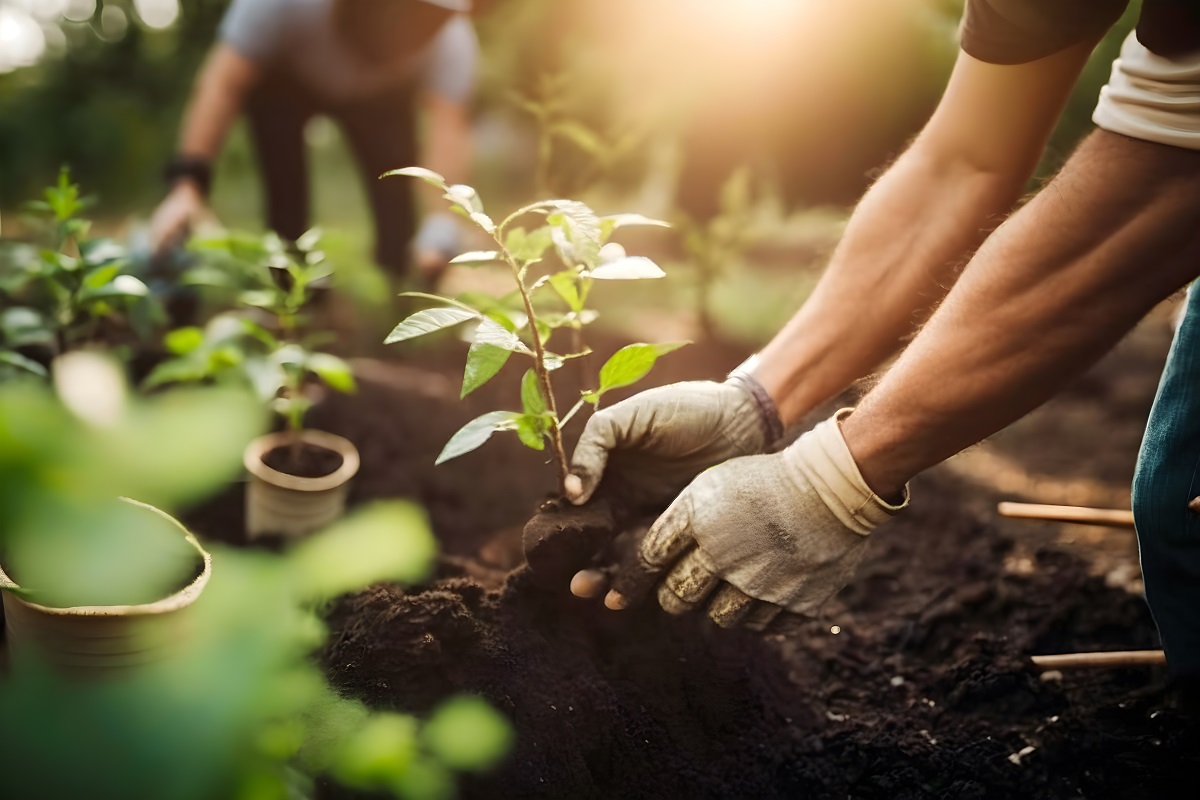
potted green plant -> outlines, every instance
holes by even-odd
[[[129,488],[142,488],[150,500],[169,504],[195,495],[229,472],[231,447],[258,428],[249,395],[226,390],[192,391],[149,401],[130,401],[121,367],[100,353],[78,352],[59,357],[53,364],[54,396],[39,382],[13,382],[0,391],[0,474],[6,496],[0,516],[0,581],[8,645],[15,666],[38,662],[92,672],[155,661],[174,651],[187,636],[189,611],[207,585],[212,571],[210,556],[177,520],[155,506],[118,495]],[[216,432],[196,433],[177,442],[186,459],[160,450],[162,430],[184,425],[216,428]]]
[[[334,434],[304,427],[304,417],[312,402],[305,390],[316,381],[343,393],[355,390],[355,381],[348,363],[334,355],[318,351],[303,343],[304,313],[320,283],[328,279],[331,272],[319,245],[319,233],[313,230],[290,247],[272,234],[260,238],[257,247],[237,233],[198,244],[209,253],[223,248],[228,256],[258,264],[261,278],[257,287],[238,290],[242,311],[217,315],[204,328],[184,327],[169,333],[165,345],[174,356],[154,369],[143,384],[147,389],[169,383],[234,380],[247,381],[283,422],[282,430],[261,436],[247,445],[243,461],[249,477],[246,495],[246,534],[252,539],[269,534],[290,538],[302,536],[327,525],[343,513],[350,480],[359,468],[359,453],[351,441]]]

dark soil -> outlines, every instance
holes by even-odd
[[[344,460],[340,454],[330,449],[309,443],[301,443],[300,448],[293,448],[290,444],[274,448],[266,453],[262,459],[263,463],[274,470],[298,477],[307,478],[318,478],[331,474],[341,467]]]
[[[517,742],[513,757],[495,772],[464,781],[465,797],[646,798],[1075,798],[1192,797],[1187,781],[1200,767],[1200,732],[1166,694],[1161,669],[1137,669],[1038,676],[1029,654],[1158,647],[1155,630],[1142,598],[1096,572],[1085,540],[1069,548],[1050,535],[1031,535],[989,511],[1008,494],[961,469],[940,467],[913,482],[913,508],[877,534],[853,584],[830,603],[822,620],[780,620],[767,636],[719,629],[697,617],[672,618],[649,606],[618,613],[570,596],[564,583],[539,581],[521,561],[521,527],[554,483],[554,471],[512,440],[499,437],[474,454],[433,470],[432,458],[454,429],[485,410],[516,405],[518,375],[505,375],[460,404],[457,373],[408,364],[375,366],[356,397],[332,397],[313,410],[312,424],[348,437],[360,447],[363,463],[352,500],[406,495],[426,505],[445,552],[438,579],[418,590],[385,585],[342,599],[330,613],[331,641],[323,657],[335,687],[376,707],[423,713],[453,692],[479,692],[512,720]],[[1040,480],[1126,481],[1167,339],[1161,325],[1092,371],[1039,417],[1029,436],[1016,425],[1002,437],[999,453],[1036,464]],[[721,375],[747,353],[696,346],[666,358],[654,376],[658,382]],[[237,540],[234,493],[194,515],[199,532]],[[601,510],[570,528],[578,542],[603,545],[610,512]],[[538,571],[569,570],[575,547],[550,548]],[[1130,558],[1133,534],[1123,533],[1118,555]],[[328,797],[353,796],[326,786]],[[1130,373],[1146,384],[1126,387]],[[1103,435],[1085,421],[1104,421]]]

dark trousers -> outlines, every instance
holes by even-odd
[[[1200,494],[1200,286],[1193,284],[1187,295],[1186,312],[1172,344],[1142,442],[1133,485],[1133,503],[1146,595],[1165,649],[1171,673],[1200,679],[1200,514],[1186,508],[1189,501]]]
[[[270,77],[249,97],[246,112],[264,183],[267,225],[286,240],[294,240],[310,228],[310,192],[304,131],[309,120],[316,115],[326,115],[339,125],[354,157],[367,192],[375,227],[375,256],[377,263],[398,276],[408,270],[409,244],[416,228],[413,181],[398,178],[379,180],[384,171],[417,164],[416,129],[416,86],[406,86],[360,102],[337,104],[323,103],[284,78]]]

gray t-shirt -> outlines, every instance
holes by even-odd
[[[331,0],[233,0],[221,24],[220,39],[244,56],[264,66],[284,72],[318,96],[334,102],[367,98],[416,78],[425,90],[454,102],[466,103],[473,91],[479,54],[478,42],[470,19],[462,14],[452,17],[427,46],[410,57],[381,67],[370,66],[357,59],[338,37],[331,22]]]

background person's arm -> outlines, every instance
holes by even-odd
[[[449,184],[467,183],[471,164],[471,133],[469,113],[465,103],[430,92],[426,96],[424,106],[426,121],[423,142],[421,164],[443,176]],[[454,215],[444,211],[429,211],[425,215],[413,245],[415,264],[423,272],[435,271],[458,252],[460,239],[459,222]],[[440,190],[420,181],[424,209],[441,209],[444,205]]]
[[[261,71],[257,64],[226,44],[217,44],[199,74],[181,128],[178,152],[179,156],[211,162],[217,157],[235,120],[240,113],[246,96],[259,78]],[[153,249],[157,251],[182,237],[193,221],[207,213],[206,199],[202,190],[194,181],[184,178],[175,182],[167,196],[157,209],[151,221],[151,242]]]
[[[790,425],[880,365],[921,325],[955,282],[961,266],[993,229],[1010,211],[1027,184],[1067,98],[1095,43],[1089,42],[1020,66],[989,64],[961,52],[940,105],[916,140],[860,201],[829,266],[810,299],[762,352],[755,374],[775,400],[785,425]]]

